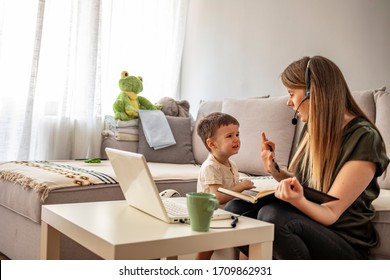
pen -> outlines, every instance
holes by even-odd
[[[276,163],[274,159],[273,158],[274,165],[277,171],[280,173],[280,169],[278,164]],[[270,145],[268,145],[270,151],[273,152],[272,146]]]

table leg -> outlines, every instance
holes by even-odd
[[[60,257],[60,232],[54,228],[43,221],[41,221],[41,254],[40,258],[42,259],[53,260],[57,259],[57,261]]]
[[[265,242],[261,243],[253,244],[249,245],[249,260],[271,260],[272,258],[272,250],[273,242]]]

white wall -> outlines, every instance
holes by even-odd
[[[306,55],[322,55],[334,61],[342,70],[351,90],[378,88],[384,85],[390,86],[390,0],[215,0],[190,0],[187,29],[182,68],[181,97],[190,101],[192,114],[196,114],[200,100],[213,100],[228,97],[247,97],[267,94],[280,95],[287,94],[280,81],[280,74],[289,63]]]

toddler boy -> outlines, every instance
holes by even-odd
[[[201,120],[197,128],[197,132],[208,150],[209,154],[207,158],[202,164],[198,179],[197,188],[197,192],[205,192],[214,194],[222,206],[234,197],[223,194],[217,191],[219,187],[227,188],[239,192],[254,188],[252,180],[239,180],[238,169],[236,165],[230,158],[233,155],[238,153],[240,148],[239,127],[239,123],[236,118],[228,114],[217,112],[210,114]],[[214,251],[202,252],[197,254],[197,259],[210,259]]]

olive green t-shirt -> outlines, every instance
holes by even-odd
[[[367,161],[373,162],[377,165],[375,176],[363,192],[341,216],[336,222],[328,227],[340,235],[350,243],[366,247],[372,247],[376,245],[377,241],[377,237],[375,231],[371,222],[375,215],[375,210],[371,202],[378,197],[380,190],[377,179],[386,169],[389,163],[389,159],[386,154],[380,135],[372,125],[362,117],[357,117],[346,125],[344,129],[340,153],[333,174],[331,184],[333,184],[334,180],[345,163],[352,160]],[[297,172],[296,175],[300,182],[304,182],[302,175]],[[306,129],[304,129],[302,134],[306,133]]]

